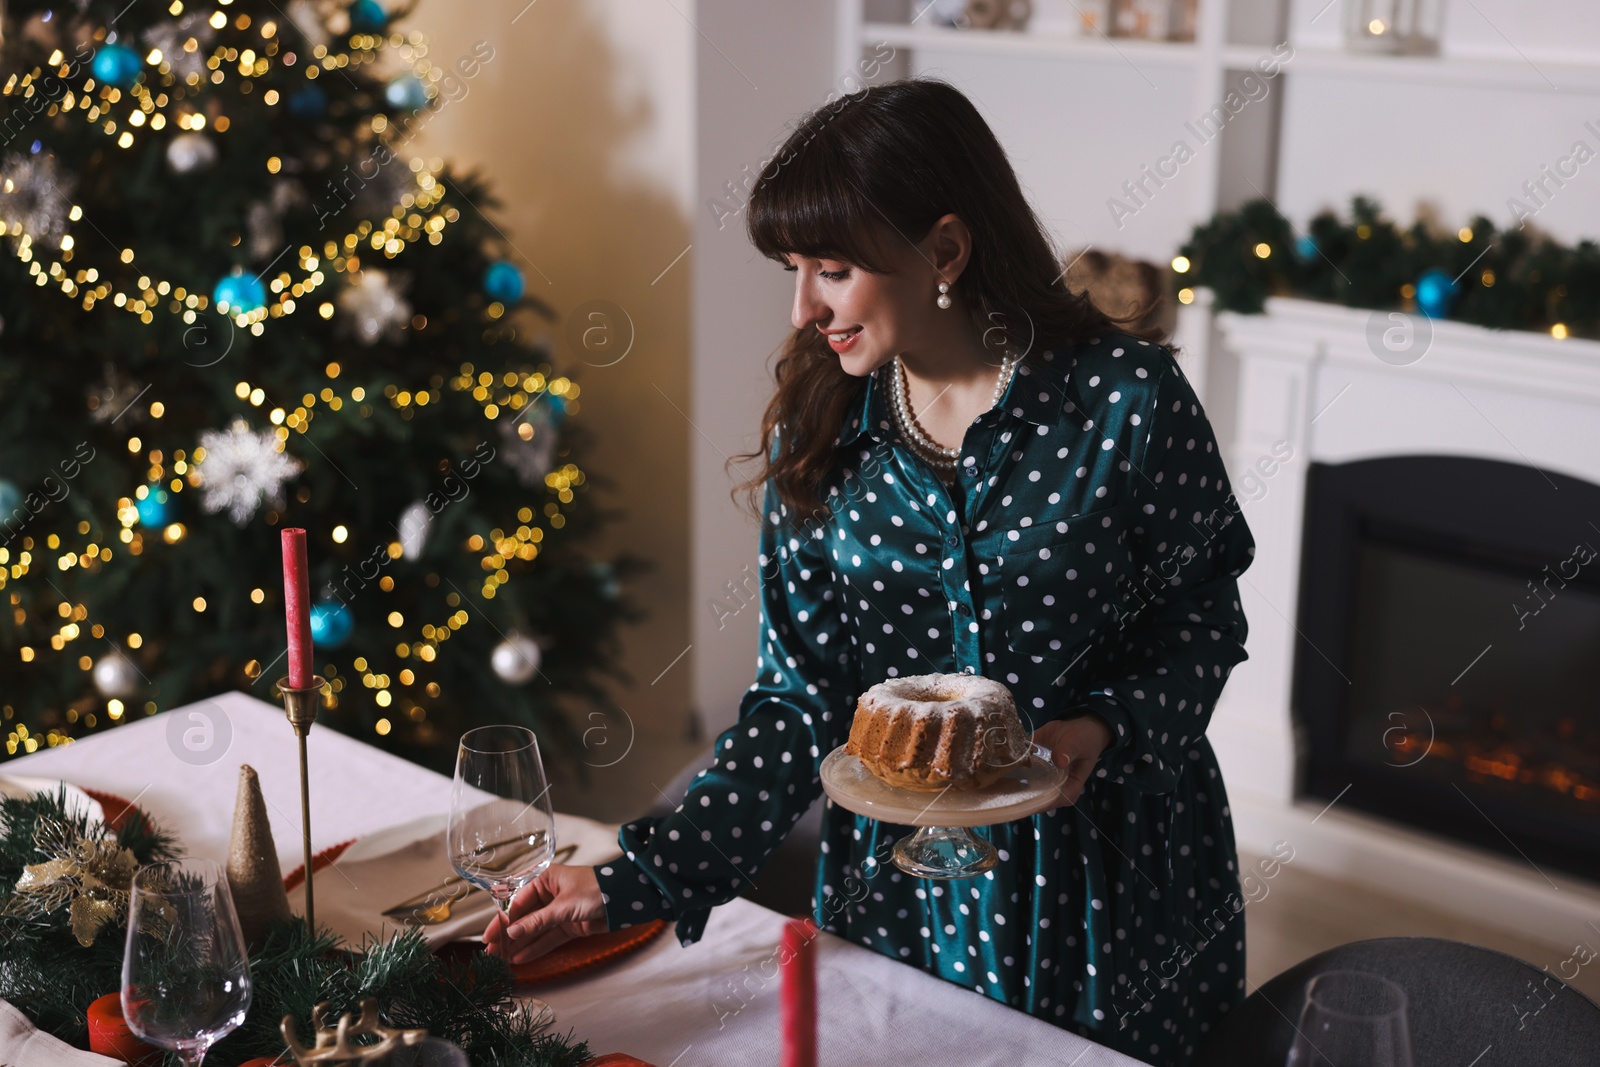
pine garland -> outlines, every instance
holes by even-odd
[[[36,839],[41,827],[54,824],[81,838],[114,838],[142,864],[175,856],[174,838],[152,825],[140,812],[130,816],[115,835],[83,813],[70,813],[64,789],[53,795],[40,795],[25,799],[0,798],[0,933],[0,996],[12,1003],[42,1029],[81,1047],[87,1044],[86,1006],[97,997],[119,987],[126,925],[124,920],[103,927],[90,947],[82,947],[72,933],[65,906],[46,914],[14,908],[15,887],[26,866],[55,858],[38,847]]]
[[[507,1010],[514,1006],[512,973],[503,959],[479,954],[451,962],[433,954],[419,932],[410,930],[381,945],[370,941],[353,949],[325,930],[313,935],[300,917],[271,927],[251,955],[252,1004],[244,1024],[212,1048],[207,1061],[230,1066],[260,1056],[277,1056],[284,1048],[278,1024],[285,1014],[293,1017],[302,1040],[310,1040],[312,1007],[327,1000],[330,1016],[357,1011],[363,997],[377,998],[386,1025],[424,1029],[463,1048],[472,1064],[499,1067],[577,1067],[591,1057],[587,1043],[553,1033],[533,1034],[530,1020]],[[81,814],[70,815],[64,790],[52,795],[0,800],[0,993],[43,1030],[80,1047],[87,1047],[86,1007],[96,998],[120,987],[127,915],[106,923],[87,948],[74,937],[65,905],[43,913],[19,907],[15,887],[26,866],[56,858],[38,841],[41,827],[64,827],[77,837],[113,841],[130,850],[141,865],[177,855],[176,840],[136,812],[115,832]]]
[[[1214,291],[1216,308],[1259,314],[1268,295],[1294,296],[1366,308],[1413,308],[1416,282],[1428,270],[1440,270],[1461,287],[1449,318],[1496,329],[1520,329],[1600,339],[1600,246],[1588,238],[1571,247],[1524,229],[1499,230],[1482,214],[1456,233],[1436,234],[1421,219],[1403,231],[1384,216],[1375,200],[1354,196],[1348,222],[1327,210],[1315,216],[1302,236],[1268,200],[1256,199],[1197,226],[1179,250],[1189,269],[1174,274],[1175,290],[1204,286]]]

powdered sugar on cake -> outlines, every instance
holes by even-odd
[[[886,680],[871,687],[861,696],[860,701],[871,706],[901,708],[916,716],[956,714],[983,714],[1003,710],[1013,705],[1009,690],[1000,682],[977,675],[961,673],[910,675]]]

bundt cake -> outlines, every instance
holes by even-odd
[[[981,788],[991,784],[1028,755],[1029,742],[1008,688],[998,681],[971,674],[928,674],[893,678],[872,686],[859,697],[845,750],[888,785],[920,791]]]

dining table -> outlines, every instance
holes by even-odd
[[[741,897],[715,908],[699,942],[682,946],[670,929],[629,955],[520,990],[553,1006],[556,1030],[586,1040],[595,1054],[621,1052],[661,1067],[714,1067],[776,1062],[780,1031],[780,991],[776,961],[786,916]],[[184,854],[227,862],[241,763],[256,770],[283,872],[301,865],[302,841],[297,741],[282,707],[238,691],[102,729],[86,737],[5,762],[0,775],[55,780],[128,800],[177,837]],[[994,1000],[825,932],[817,936],[818,1064],[1041,1065],[1116,1067],[1139,1062]],[[319,723],[308,735],[312,846],[317,852],[450,810],[452,779]]]

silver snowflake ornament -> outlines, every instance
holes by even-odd
[[[542,484],[555,464],[558,430],[549,403],[536,400],[534,409],[518,420],[498,420],[501,445],[498,455],[516,475],[522,486],[531,487]]]
[[[199,439],[206,456],[198,466],[203,492],[202,507],[208,514],[226,510],[232,521],[241,526],[250,520],[265,500],[276,507],[282,507],[284,485],[304,468],[302,463],[284,453],[283,446],[272,430],[252,431],[243,420],[235,420],[229,429],[204,431]]]
[[[344,316],[340,325],[363,345],[371,345],[381,340],[397,340],[401,331],[412,318],[412,307],[400,292],[404,280],[398,277],[393,279],[384,271],[368,268],[360,272],[359,278],[338,294],[336,302]]]
[[[197,11],[184,14],[172,22],[161,22],[145,31],[142,38],[147,47],[160,50],[163,60],[178,80],[195,86],[206,74],[211,44],[216,33],[209,22],[209,16]]]
[[[46,155],[24,155],[12,153],[0,165],[0,224],[20,224],[23,233],[31,237],[35,245],[57,248],[67,232],[68,218],[73,206],[71,199],[75,182],[71,176],[62,174],[53,157]]]

